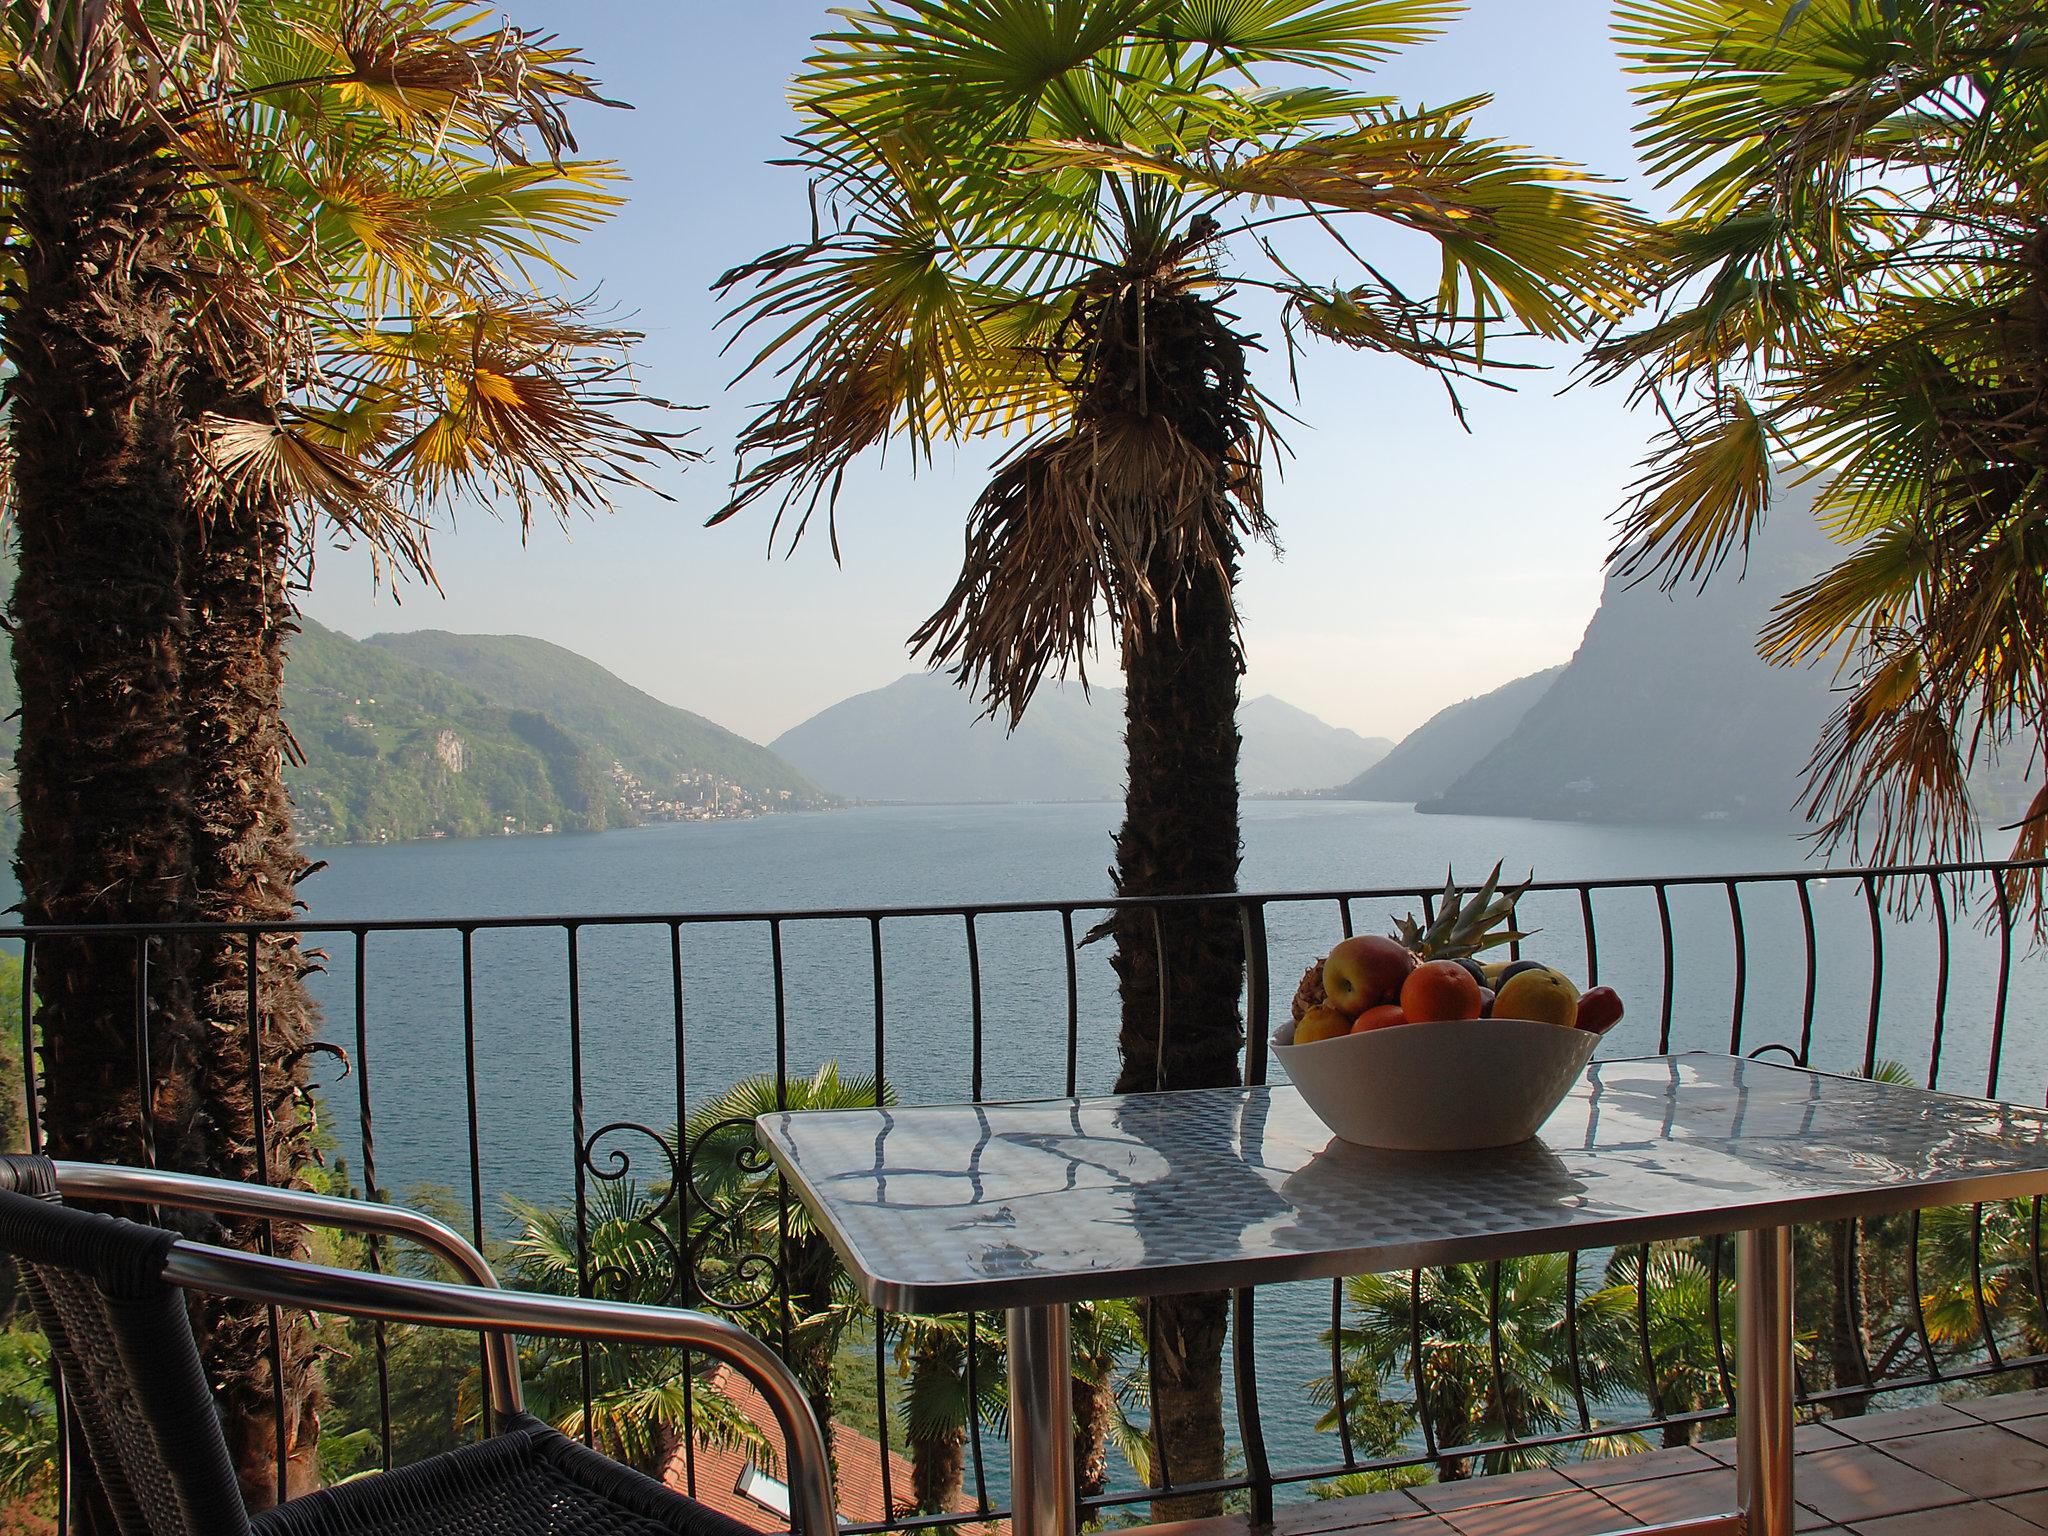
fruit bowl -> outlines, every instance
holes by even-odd
[[[1514,1144],[1533,1136],[1577,1081],[1600,1041],[1595,1032],[1512,1017],[1399,1025],[1295,1046],[1293,1021],[1286,1022],[1272,1037],[1273,1052],[1311,1109],[1339,1138],[1364,1145],[1405,1150],[1470,1150]]]

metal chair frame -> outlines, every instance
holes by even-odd
[[[775,1416],[787,1452],[792,1528],[804,1536],[832,1536],[837,1527],[828,1451],[809,1399],[785,1363],[767,1345],[734,1323],[703,1312],[505,1290],[478,1249],[446,1224],[408,1208],[185,1174],[59,1160],[53,1165],[62,1197],[161,1206],[257,1219],[281,1219],[338,1230],[406,1239],[440,1256],[465,1279],[458,1284],[322,1266],[179,1239],[166,1256],[164,1280],[186,1289],[297,1309],[331,1311],[367,1319],[474,1330],[486,1334],[485,1375],[491,1406],[500,1415],[523,1412],[523,1392],[515,1336],[522,1333],[597,1342],[633,1343],[700,1350],[737,1368],[761,1393]]]

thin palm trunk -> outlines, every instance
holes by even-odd
[[[220,924],[276,924],[295,916],[295,889],[310,867],[296,840],[283,773],[290,742],[282,711],[286,648],[297,617],[287,588],[292,524],[287,511],[261,492],[228,495],[186,519],[185,584],[191,618],[182,665],[187,748],[192,761],[194,898],[199,919]],[[294,1182],[311,1160],[306,1057],[317,1032],[318,1012],[303,982],[309,966],[291,936],[223,936],[196,941],[192,955],[194,1004],[214,1046],[200,1064],[199,1091],[211,1133],[204,1153],[209,1171],[242,1181]],[[203,1315],[207,1354],[216,1375],[244,1493],[258,1509],[275,1497],[279,1429],[269,1322],[263,1308],[213,1301]],[[318,1411],[323,1397],[311,1329],[292,1317],[278,1338],[288,1496],[317,1484]],[[267,1239],[278,1253],[306,1255],[303,1230],[274,1223]],[[266,1239],[258,1224],[236,1223],[221,1236],[236,1246],[256,1248]],[[218,394],[212,380],[200,379],[194,396]]]
[[[179,466],[180,294],[175,183],[160,161],[155,133],[94,120],[69,107],[46,113],[17,105],[8,126],[16,146],[17,271],[7,329],[19,571],[9,611],[22,714],[18,772],[22,831],[15,864],[30,924],[176,923],[193,915],[189,854],[189,774],[179,721],[181,649],[186,620],[178,577],[184,487]],[[63,1157],[139,1164],[152,1156],[157,1130],[174,1143],[193,1102],[194,1065],[206,1052],[175,946],[159,941],[74,938],[39,942],[30,961],[43,1043],[43,1106],[49,1151]],[[97,1497],[81,1467],[81,1505],[90,1512]]]
[[[1111,1389],[1106,1381],[1084,1378],[1076,1374],[1072,1381],[1074,1457],[1077,1499],[1098,1497],[1106,1490],[1108,1481],[1108,1437],[1114,1406]]]
[[[932,1424],[906,1431],[906,1447],[912,1463],[914,1501],[918,1513],[941,1514],[952,1511],[960,1501],[964,1485],[966,1433],[964,1426]],[[949,1340],[933,1340],[914,1352],[912,1372],[943,1382],[963,1377],[965,1361],[961,1346]]]
[[[1868,1387],[1868,1313],[1860,1247],[1855,1222],[1837,1222],[1829,1227],[1829,1256],[1831,1266],[1829,1348],[1831,1368],[1835,1387]],[[1866,1391],[1834,1399],[1829,1407],[1832,1417],[1859,1417],[1866,1411],[1870,1394]]]

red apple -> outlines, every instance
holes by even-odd
[[[1589,989],[1578,1001],[1575,1024],[1577,1028],[1603,1034],[1620,1022],[1624,1012],[1621,998],[1611,987],[1602,986]]]
[[[1408,975],[1416,968],[1417,960],[1412,952],[1393,938],[1368,935],[1347,939],[1335,946],[1325,958],[1322,975],[1325,996],[1332,1005],[1353,1016],[1373,1007],[1395,1002]]]

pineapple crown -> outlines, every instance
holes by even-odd
[[[1450,873],[1432,919],[1425,926],[1411,914],[1396,921],[1394,937],[1423,960],[1463,958],[1532,936],[1511,927],[1516,905],[1533,883],[1533,875],[1519,886],[1500,888],[1501,866],[1498,862],[1481,887],[1469,892],[1459,887]]]

